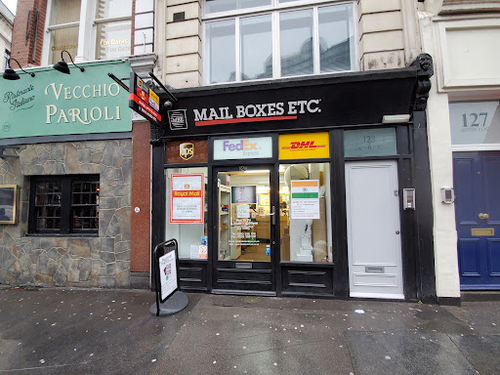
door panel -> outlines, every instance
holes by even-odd
[[[397,163],[392,161],[354,162],[346,163],[346,197],[349,267],[350,295],[354,297],[397,298],[404,298],[403,290],[398,188],[397,169]]]
[[[453,157],[454,175],[454,186],[456,195],[455,206],[458,241],[458,251],[461,286],[462,290],[500,290],[500,201],[498,187],[500,183],[500,152],[470,152],[468,153],[454,153]]]
[[[272,240],[275,230],[275,206],[270,195],[272,166],[266,165],[259,165],[250,167],[221,167],[215,169],[217,198],[214,207],[218,207],[216,233],[213,237],[217,239],[215,246],[216,252],[214,256],[213,289],[230,291],[275,292],[274,273],[271,260],[274,256],[275,246]]]

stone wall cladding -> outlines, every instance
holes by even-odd
[[[19,146],[17,152],[19,159],[0,159],[0,184],[17,184],[20,189],[20,206],[17,225],[0,225],[0,283],[19,285],[102,287],[125,287],[129,286],[130,264],[132,154],[132,140],[91,141],[27,145]],[[39,175],[65,175],[68,174],[100,174],[100,186],[99,235],[94,237],[45,237],[28,235],[28,209],[30,176]]]

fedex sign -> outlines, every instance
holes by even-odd
[[[244,159],[263,158],[268,158],[272,157],[272,137],[260,137],[258,138],[235,138],[214,140],[214,160]]]

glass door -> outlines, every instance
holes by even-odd
[[[273,251],[278,251],[273,246],[274,227],[276,223],[276,205],[273,204],[271,182],[272,166],[268,165],[242,167],[221,167],[216,169],[215,173],[217,186],[215,190],[218,210],[216,221],[217,221],[217,237],[215,268],[213,274],[213,289],[259,291],[271,293],[275,291],[274,273],[272,268]]]

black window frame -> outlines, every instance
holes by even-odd
[[[97,202],[97,224],[96,228],[82,229],[77,229],[73,228],[73,221],[71,216],[73,205],[73,183],[85,181],[100,184],[99,175],[93,174],[86,174],[84,175],[70,175],[32,176],[30,182],[29,218],[28,227],[28,233],[34,235],[64,235],[87,236],[97,236],[99,231],[99,206],[100,188],[98,188]],[[36,188],[38,183],[61,183],[60,212],[60,229],[43,229],[37,228],[36,206],[35,202],[36,196]]]

